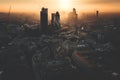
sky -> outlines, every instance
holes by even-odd
[[[99,10],[103,12],[120,12],[120,0],[0,0],[0,12],[8,12],[9,10],[10,5],[11,7],[11,11],[14,12],[39,12],[41,8],[42,7],[46,7],[50,9],[48,10],[52,12],[53,11],[59,10],[57,11],[69,11],[73,9],[71,8],[76,8],[77,10],[83,12],[87,12],[88,10],[88,12],[92,11]]]

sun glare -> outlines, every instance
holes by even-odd
[[[60,9],[65,10],[69,10],[71,7],[71,0],[60,0]]]

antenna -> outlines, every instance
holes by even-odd
[[[10,5],[8,15],[9,18],[11,10],[11,5]]]
[[[7,22],[9,25],[10,21],[10,17],[11,9],[11,5],[10,5],[7,18]],[[9,28],[7,27],[6,27],[7,29]]]

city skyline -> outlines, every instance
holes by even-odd
[[[120,0],[107,0],[103,1],[97,0],[24,0],[0,0],[0,80],[120,80],[120,49],[120,10],[119,6],[120,4]]]
[[[6,0],[2,0],[2,1],[0,0],[0,6],[1,4],[0,11],[1,12],[8,12],[10,6],[12,6],[12,12],[36,12],[38,13],[41,8],[44,7],[48,7],[51,13],[52,12],[57,10],[62,11],[71,11],[72,8],[76,8],[78,11],[85,12],[91,12],[95,10],[99,10],[105,12],[120,12],[119,6],[120,4],[120,0],[106,0],[102,1],[98,0],[25,0],[27,1],[21,0],[10,0],[12,1]]]

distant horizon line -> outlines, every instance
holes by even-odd
[[[39,14],[40,11],[20,11],[22,12],[18,11],[11,11],[11,13],[22,13],[33,14]],[[120,11],[104,11],[98,10],[100,13],[120,13]],[[95,11],[98,11],[96,10],[92,11],[77,11],[77,13],[82,13],[80,14],[85,13],[95,13]],[[57,12],[64,13],[65,12],[66,13],[70,13],[72,11],[59,11]],[[0,13],[9,13],[9,11],[0,11]],[[47,12],[50,13],[52,12]],[[56,9],[56,11],[57,11],[57,10]],[[37,13],[37,12],[38,12],[39,13]]]

